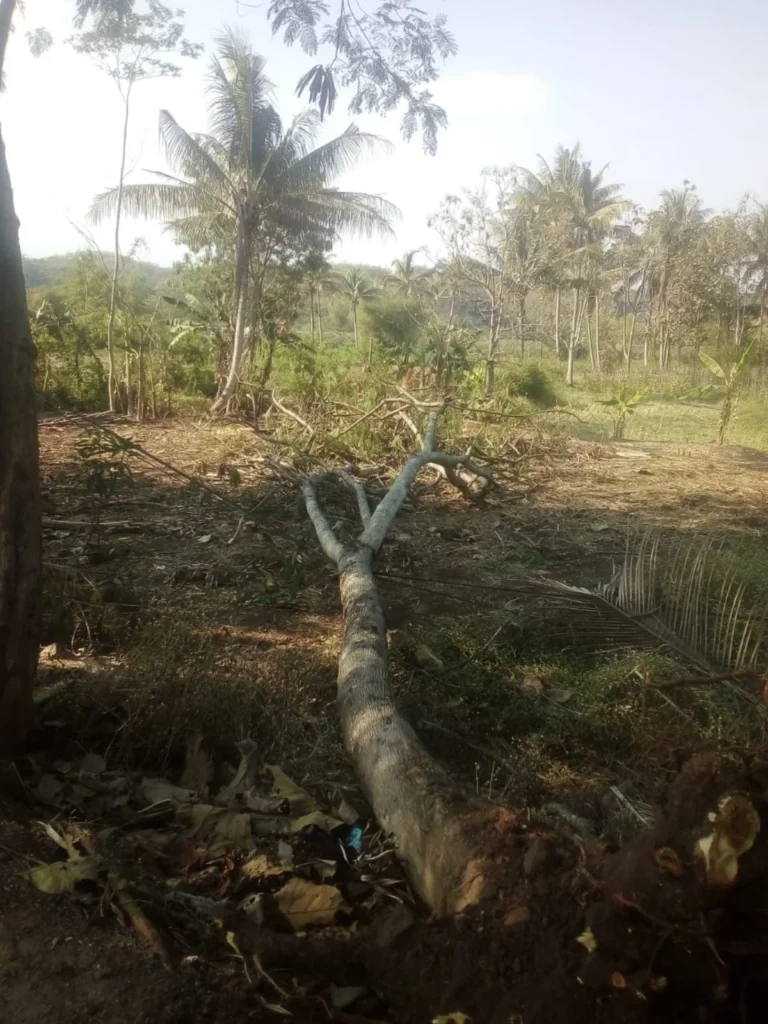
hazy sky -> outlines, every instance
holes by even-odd
[[[537,152],[549,157],[559,141],[568,146],[578,139],[595,166],[610,163],[609,179],[623,183],[625,194],[644,205],[652,206],[660,189],[679,185],[685,177],[697,184],[707,207],[732,207],[746,190],[768,200],[768,134],[764,115],[768,87],[768,2],[761,0],[647,0],[640,6],[617,0],[541,0],[421,0],[422,8],[446,13],[461,50],[448,64],[433,92],[449,113],[450,128],[441,135],[437,157],[425,156],[417,139],[407,145],[399,137],[398,117],[357,119],[360,125],[396,142],[395,154],[362,164],[340,184],[384,195],[403,210],[396,240],[387,243],[345,239],[335,250],[342,258],[385,264],[407,249],[436,243],[425,223],[444,194],[475,183],[484,165],[515,163],[534,167]],[[74,225],[83,226],[92,195],[117,183],[121,126],[120,102],[113,83],[64,43],[71,30],[72,0],[26,0],[27,15],[9,44],[6,93],[0,96],[0,114],[21,222],[22,249],[36,257],[71,250],[83,244]],[[250,32],[255,48],[269,58],[268,73],[277,85],[277,105],[287,120],[301,105],[292,90],[312,59],[273,40],[265,16],[267,0],[252,0],[255,8],[238,8],[235,0],[177,0],[187,11],[188,36],[209,48],[224,23],[239,24]],[[144,168],[164,168],[157,144],[157,111],[167,107],[188,131],[207,129],[203,59],[186,67],[182,79],[154,81],[137,86],[129,149],[130,181],[149,180]],[[124,248],[140,235],[148,242],[150,258],[167,265],[178,252],[157,224],[128,221],[123,234]],[[55,49],[35,61],[27,52],[23,32],[39,25],[48,26],[57,41]],[[325,129],[329,136],[342,130],[350,120],[341,102]],[[103,226],[93,232],[101,246],[110,248],[110,229]]]

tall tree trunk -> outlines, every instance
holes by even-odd
[[[595,326],[594,335],[595,357],[596,369],[598,373],[601,373],[600,331],[600,304],[599,293],[596,289],[595,294]]]
[[[344,554],[339,564],[343,622],[343,634],[338,673],[337,704],[345,746],[355,766],[360,781],[383,830],[397,836],[398,854],[423,900],[439,914],[457,911],[473,902],[473,872],[467,869],[469,856],[467,824],[463,817],[473,810],[472,804],[459,792],[440,765],[431,758],[408,722],[402,717],[395,704],[388,675],[386,624],[374,576],[371,549],[361,545]]]
[[[766,280],[761,293],[761,300],[758,335],[758,350],[762,350],[762,345],[764,322],[766,301],[768,301],[768,280]]]
[[[579,310],[580,288],[577,287],[573,289],[573,310],[570,335],[568,343],[567,356],[566,379],[566,385],[570,387],[574,385],[574,357],[577,341],[577,337],[580,333],[580,319]]]
[[[131,416],[134,407],[133,396],[132,363],[132,354],[126,337],[125,342],[124,365],[125,395],[125,412],[127,416]]]
[[[555,347],[556,355],[559,359],[561,352],[560,337],[560,316],[561,294],[560,286],[558,285],[555,292]]]
[[[521,295],[518,300],[518,333],[521,359],[525,357],[525,331],[526,309],[526,295]]]
[[[120,233],[127,148],[132,83],[129,81],[124,100],[124,115],[120,170],[117,196],[114,241],[113,264],[107,332],[107,343],[109,372],[108,383],[110,412],[116,409],[116,385],[114,335],[120,266]],[[131,393],[129,353],[126,346],[126,395],[127,411],[130,412],[131,402]]]
[[[0,83],[3,83],[3,73],[5,56],[8,42],[11,30],[11,24],[16,5],[16,0],[0,0]]]
[[[25,740],[32,705],[31,694],[37,668],[41,607],[41,530],[35,382],[35,349],[31,338],[16,214],[3,140],[0,133],[0,317],[0,515],[0,758],[11,758],[19,755]],[[14,3],[0,3],[0,72]]]
[[[354,336],[354,342],[355,348],[357,351],[359,344],[358,324],[357,309],[357,304],[353,302],[352,307],[353,324]]]
[[[235,277],[236,281],[235,295],[236,309],[234,336],[230,367],[226,381],[211,409],[212,415],[218,415],[226,411],[237,389],[246,347],[246,332],[249,306],[248,302],[249,294],[251,245],[243,224],[238,224],[238,230]]]
[[[486,397],[490,396],[493,391],[495,380],[495,365],[498,353],[498,341],[499,329],[498,324],[499,318],[496,311],[492,308],[491,313],[491,322],[489,332],[488,352],[486,361],[485,376],[484,393]]]
[[[318,336],[320,345],[322,346],[324,341],[323,336],[323,327],[321,303],[321,293],[318,288],[317,295],[317,312]]]
[[[591,368],[594,372],[596,369],[596,363],[594,351],[591,321],[590,313],[588,308],[586,317],[587,339]],[[589,300],[589,295],[587,298],[587,304]]]
[[[314,288],[310,288],[310,320],[311,342],[314,347],[315,341],[315,292]]]
[[[139,339],[138,356],[138,386],[136,406],[136,417],[137,421],[142,422],[145,417],[146,389],[145,372],[144,347],[144,337]]]
[[[270,379],[272,370],[274,353],[276,346],[276,339],[273,338],[267,342],[267,346],[265,358],[260,377],[260,386],[263,391]]]

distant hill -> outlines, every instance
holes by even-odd
[[[64,283],[73,272],[78,253],[68,253],[39,258],[22,258],[27,289],[46,288],[54,288]],[[153,289],[161,287],[173,273],[172,269],[149,262],[137,261],[134,266],[145,274]],[[380,283],[381,279],[387,276],[390,271],[381,267],[340,262],[331,264],[335,272],[344,273],[354,268],[361,271],[371,278],[374,283]]]
[[[45,287],[51,288],[63,284],[72,273],[74,269],[78,253],[68,253],[40,258],[23,257],[23,265],[26,284],[29,289]],[[159,287],[172,273],[172,269],[162,267],[150,262],[138,261],[135,266],[145,274],[153,287]]]

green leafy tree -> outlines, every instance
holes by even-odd
[[[682,189],[663,190],[661,194],[661,206],[650,213],[646,241],[649,257],[648,273],[651,303],[652,331],[656,335],[659,364],[662,368],[669,365],[673,341],[690,325],[686,317],[691,311],[690,269],[688,258],[704,227],[708,213],[704,208],[695,186],[685,180]]]
[[[374,299],[365,303],[364,308],[366,327],[372,345],[376,343],[380,348],[385,359],[396,362],[401,373],[407,368],[416,352],[424,329],[423,318],[423,308],[416,298],[383,293]]]
[[[555,237],[541,211],[528,203],[514,203],[506,213],[507,229],[510,240],[507,270],[511,283],[512,296],[517,306],[516,314],[518,343],[521,357],[525,357],[526,327],[526,305],[529,294],[536,288],[545,283],[547,276],[562,258],[557,254]]]
[[[477,299],[477,306],[487,327],[487,342],[484,389],[487,396],[493,391],[496,366],[499,358],[502,332],[508,316],[508,306],[514,294],[515,283],[511,273],[514,239],[510,230],[509,215],[518,182],[517,171],[514,167],[484,171],[482,185],[476,190],[465,190],[461,196],[450,195],[445,198],[437,214],[428,222],[436,231],[446,249],[452,272]]]
[[[235,326],[231,364],[226,382],[213,407],[214,414],[224,412],[235,393],[247,348],[250,282],[256,239],[266,232],[283,231],[294,237],[309,234],[331,236],[341,231],[388,233],[397,210],[379,197],[331,188],[328,184],[363,155],[382,147],[379,138],[360,132],[353,124],[337,138],[313,149],[320,118],[314,110],[300,114],[286,131],[270,99],[271,92],[263,59],[253,52],[246,38],[230,31],[218,41],[218,54],[211,60],[209,81],[211,134],[193,135],[184,130],[166,110],[160,116],[161,137],[175,174],[158,173],[160,182],[124,186],[123,206],[131,214],[165,219],[178,238],[198,246],[220,241],[234,244],[234,284]],[[97,220],[115,211],[119,190],[111,190],[95,199],[91,214]]]
[[[759,304],[759,324],[758,345],[762,346],[763,333],[766,305],[768,301],[768,203],[757,205],[750,217],[748,226],[749,272]]]
[[[436,152],[438,131],[447,125],[446,112],[434,102],[428,86],[438,78],[440,63],[457,52],[456,43],[447,28],[445,15],[439,14],[432,18],[409,0],[382,0],[367,8],[348,0],[337,0],[332,4],[324,0],[271,0],[267,12],[275,34],[282,34],[285,45],[299,44],[308,55],[315,55],[321,46],[327,49],[330,60],[313,65],[298,83],[297,94],[307,92],[311,103],[317,103],[322,116],[333,111],[337,97],[337,83],[353,90],[349,105],[350,114],[385,113],[404,108],[401,124],[402,135],[408,140],[421,131],[425,151]]]
[[[123,128],[116,200],[114,206],[115,220],[112,279],[107,334],[110,409],[114,410],[117,397],[114,335],[121,267],[120,237],[132,97],[136,84],[161,77],[177,77],[182,73],[178,58],[197,58],[203,47],[184,38],[184,24],[179,18],[182,12],[173,10],[156,0],[147,0],[146,10],[139,14],[133,5],[119,4],[98,8],[92,25],[72,38],[75,50],[92,58],[96,64],[116,85],[123,107]],[[130,349],[125,348],[125,365],[126,411],[130,412],[133,401]],[[83,21],[93,9],[93,4],[82,4],[78,11],[78,21]]]

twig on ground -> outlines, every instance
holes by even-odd
[[[315,436],[315,431],[306,420],[305,420],[297,413],[286,406],[278,400],[273,390],[271,391],[271,398],[273,405],[281,412],[301,425],[306,430],[309,435],[309,443],[311,444]]]

